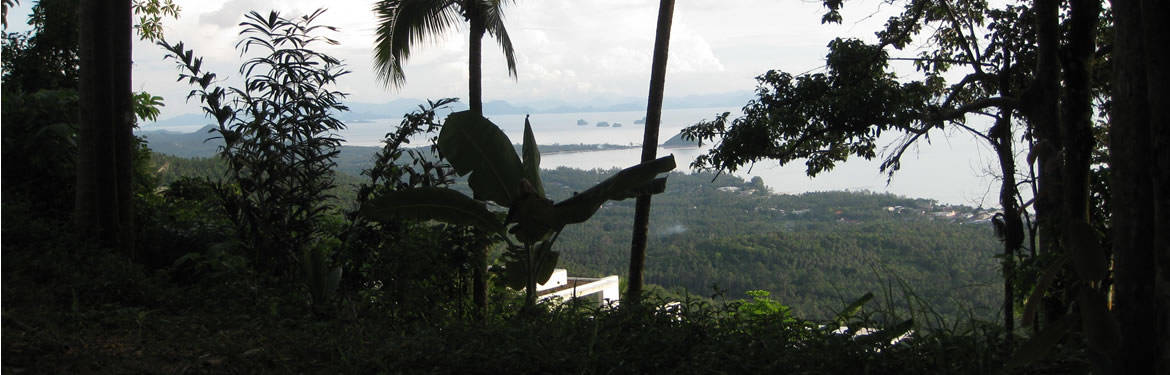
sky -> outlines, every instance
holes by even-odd
[[[517,59],[518,79],[510,78],[495,40],[485,39],[483,53],[483,93],[485,101],[501,100],[535,108],[569,105],[583,107],[645,101],[648,91],[658,0],[515,0],[504,6],[505,24],[513,42]],[[824,10],[820,0],[678,0],[675,6],[665,96],[676,97],[750,91],[755,89],[755,78],[772,68],[796,74],[822,70],[828,42],[837,37],[856,37],[873,43],[875,31],[899,9],[880,0],[848,0],[841,24],[821,25],[820,20]],[[375,1],[248,0],[202,1],[175,0],[182,9],[180,18],[164,20],[166,40],[181,41],[205,59],[204,68],[217,73],[225,85],[240,86],[239,64],[243,59],[235,48],[243,16],[252,9],[264,13],[274,9],[288,16],[302,16],[324,6],[329,8],[320,19],[320,24],[338,27],[338,32],[326,35],[340,42],[337,46],[322,46],[320,50],[344,61],[351,73],[341,78],[336,89],[348,93],[352,102],[382,103],[397,99],[465,97],[467,89],[467,34],[465,26],[414,48],[405,66],[406,86],[394,89],[379,82],[372,61],[377,20],[372,10]],[[911,186],[923,186],[920,190],[893,189],[900,194],[929,197],[952,203],[977,204],[993,196],[994,178],[972,172],[986,170],[992,161],[970,137],[942,137],[935,146],[922,145],[932,157],[907,159],[896,181]],[[134,43],[134,89],[166,98],[160,119],[201,112],[197,103],[184,100],[191,87],[176,81],[178,72],[172,60],[164,60],[163,48],[141,41]],[[854,187],[858,182],[886,180],[876,172],[876,163],[853,159],[842,169],[831,173]],[[9,32],[24,30],[30,0],[9,11]],[[895,71],[907,78],[916,75],[908,63],[895,65]],[[936,187],[922,185],[921,181],[946,182],[946,186]],[[916,51],[901,51],[891,55],[912,56]]]
[[[658,0],[517,0],[504,5],[504,22],[513,42],[517,60],[518,79],[507,75],[504,59],[494,39],[485,39],[483,51],[484,101],[501,100],[538,107],[563,103],[585,106],[644,100],[648,91]],[[799,73],[821,68],[828,41],[841,35],[874,40],[873,34],[896,9],[879,1],[855,1],[847,4],[843,25],[821,25],[820,19],[824,9],[819,0],[681,0],[675,5],[666,88],[668,98],[754,90],[754,78],[772,68]],[[412,49],[412,55],[405,65],[406,85],[396,89],[380,83],[372,65],[377,19],[371,10],[375,1],[263,0],[196,1],[176,0],[181,9],[180,18],[164,20],[166,40],[181,41],[205,58],[204,66],[232,85],[240,83],[239,64],[243,59],[235,48],[241,20],[248,11],[276,11],[296,17],[326,6],[320,24],[339,27],[339,32],[326,34],[341,43],[336,46],[322,46],[320,50],[342,60],[352,72],[339,81],[338,89],[349,94],[350,101],[376,103],[405,98],[465,97],[467,89],[467,32],[465,26]],[[176,81],[177,73],[173,60],[164,60],[162,48],[140,40],[134,44],[134,89],[164,97],[166,104],[160,119],[199,111],[197,103],[184,101],[190,87]],[[31,0],[9,12],[9,31],[21,31]]]

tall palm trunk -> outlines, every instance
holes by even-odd
[[[464,6],[467,13],[470,26],[468,67],[468,80],[470,110],[477,115],[483,116],[482,101],[482,41],[485,30],[485,25],[481,10],[475,1],[467,1]],[[488,266],[487,261],[489,248],[485,244],[483,249],[474,256],[476,269],[473,273],[473,301],[475,305],[477,318],[486,320],[488,290],[486,270]]]
[[[482,84],[481,80],[482,76],[482,58],[481,54],[482,46],[482,39],[485,32],[484,20],[481,11],[474,1],[468,1],[469,5],[465,6],[469,18],[470,28],[469,53],[469,82],[468,80],[470,109],[472,112],[481,116],[483,115],[482,106]]]
[[[661,0],[660,4],[653,57],[651,77],[642,149],[641,162],[653,161],[656,156],[663,98],[670,34],[674,5],[674,0]],[[643,287],[643,275],[651,199],[651,195],[642,195],[637,197],[630,258],[627,294],[626,298],[635,306],[640,303]]]

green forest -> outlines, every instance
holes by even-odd
[[[829,318],[844,304],[868,292],[879,293],[891,288],[900,301],[904,292],[915,293],[952,320],[970,313],[981,320],[994,321],[1000,297],[997,279],[999,271],[994,257],[998,245],[989,222],[963,224],[962,220],[939,220],[920,213],[933,203],[883,194],[838,192],[772,195],[763,187],[726,175],[714,180],[713,173],[671,173],[667,191],[653,203],[646,282],[708,298],[717,292],[735,298],[750,290],[766,290],[801,316]],[[620,201],[601,209],[590,221],[564,232],[559,243],[565,264],[571,271],[595,276],[624,273],[627,260],[623,250],[629,242],[634,202]],[[558,169],[545,174],[546,186],[562,187],[561,194],[578,191],[590,181],[600,180],[607,172]],[[894,206],[923,207],[913,212],[890,212]]]
[[[796,74],[777,69],[759,73],[754,94],[737,117],[725,112],[687,127],[672,141],[713,145],[688,166],[657,150],[675,1],[661,0],[657,8],[641,159],[623,168],[591,171],[542,168],[542,154],[635,146],[543,145],[526,117],[521,139],[511,139],[484,114],[484,42],[504,59],[500,75],[519,80],[525,56],[516,54],[503,13],[526,6],[525,2],[379,0],[372,3],[374,39],[367,56],[383,89],[408,86],[407,66],[429,38],[466,30],[466,109],[455,92],[420,105],[387,131],[381,147],[349,148],[340,136],[348,106],[341,82],[355,64],[333,56],[337,28],[323,23],[327,9],[298,13],[261,9],[241,12],[235,34],[239,81],[202,57],[213,55],[166,33],[185,13],[173,0],[3,0],[2,149],[2,364],[5,373],[757,373],[972,374],[1005,373],[1165,374],[1170,371],[1170,124],[1166,91],[1170,4],[1154,0],[893,1],[891,17],[867,39],[839,37],[827,43],[823,67]],[[893,176],[907,151],[944,133],[973,137],[994,152],[999,186],[995,207],[947,206],[930,200],[861,191],[773,194],[760,177],[745,181],[730,174],[758,162],[803,163],[811,178],[853,158],[881,159],[881,170]],[[197,105],[211,124],[194,136],[210,142],[135,135],[135,130],[181,99]],[[539,289],[560,267],[579,277],[621,276],[620,301],[550,298]],[[138,65],[133,50],[144,44],[164,55],[187,98],[163,98],[133,79]],[[846,24],[854,3],[819,1],[821,24]],[[27,20],[9,19],[9,10],[30,8]],[[899,74],[893,64],[912,64],[916,75]],[[27,23],[27,31],[8,32],[9,21]],[[892,145],[878,142],[883,133],[899,135]]]
[[[775,196],[763,184],[725,175],[673,172],[663,196],[654,203],[648,257],[647,282],[658,286],[675,299],[690,294],[693,298],[736,297],[753,290],[766,290],[800,316],[828,318],[849,301],[868,293],[886,293],[895,298],[899,309],[911,309],[903,298],[911,294],[923,300],[913,308],[923,308],[950,323],[963,319],[995,320],[1000,301],[999,270],[995,255],[999,245],[990,222],[991,210],[957,206],[947,208],[932,201],[865,192],[830,192]],[[556,246],[563,255],[560,266],[576,276],[624,275],[626,256],[634,208],[630,200],[607,203],[590,220],[563,232]],[[154,153],[152,164],[165,184],[185,178],[219,178],[225,167],[215,159],[188,159]],[[546,191],[553,199],[564,199],[617,172],[613,170],[584,170],[560,168],[542,171]],[[361,178],[337,173],[336,207],[350,207]],[[467,191],[465,179],[457,179],[455,189]],[[930,213],[955,212],[956,216],[938,218]]]

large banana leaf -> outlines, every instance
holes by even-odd
[[[454,112],[446,119],[438,139],[438,147],[444,157],[448,160],[459,175],[469,175],[468,182],[475,195],[476,199],[492,201],[509,208],[519,197],[521,192],[521,181],[524,176],[522,164],[507,136],[495,125],[485,118],[469,111]]]
[[[507,287],[519,290],[526,288],[527,277],[529,276],[527,254],[522,246],[510,247],[503,257],[505,262],[501,275],[501,279]],[[533,255],[535,262],[535,272],[534,276],[537,284],[545,283],[549,280],[559,260],[559,252],[551,251],[552,241],[543,241],[532,246]]]
[[[401,218],[421,220],[435,220],[458,225],[474,226],[488,233],[504,233],[504,224],[495,213],[488,210],[483,202],[475,200],[452,189],[432,187],[422,187],[413,189],[389,192],[363,205],[360,211],[360,215],[380,221],[384,221],[395,218]]]
[[[545,198],[545,193],[540,175],[540,153],[527,115],[525,121],[525,127],[522,151],[524,176],[528,181],[538,197]]]
[[[510,231],[523,243],[534,243],[543,239],[553,232],[561,230],[564,225],[559,225],[555,217],[555,210],[553,201],[533,195],[528,195],[519,200],[510,208],[507,219],[507,223],[517,223]]]
[[[664,192],[666,187],[667,177],[662,177],[656,178],[649,182],[640,186],[631,189],[610,198],[610,200],[622,200],[630,198],[635,198],[640,195],[655,195]]]
[[[590,218],[607,200],[618,200],[631,197],[636,192],[661,192],[660,188],[665,188],[665,180],[660,182],[655,180],[656,175],[675,169],[676,165],[673,155],[669,155],[625,169],[589,189],[555,205],[554,212],[558,225],[563,225],[583,222]]]

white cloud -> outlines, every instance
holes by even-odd
[[[657,0],[605,0],[593,1],[545,0],[520,0],[505,6],[505,21],[516,50],[519,80],[510,78],[495,40],[485,39],[483,53],[484,99],[518,102],[576,101],[596,104],[644,97],[647,93],[658,6]],[[819,2],[759,0],[728,1],[698,0],[678,3],[675,8],[667,83],[669,97],[753,89],[754,77],[771,68],[802,72],[823,64],[824,46],[836,35],[870,36],[885,17],[876,15],[859,24],[819,25],[823,9]],[[206,58],[205,65],[220,74],[227,84],[238,83],[239,54],[234,48],[238,35],[238,24],[247,10],[265,13],[272,8],[288,15],[306,14],[324,5],[330,8],[318,21],[341,29],[330,36],[342,43],[320,49],[345,61],[353,73],[340,80],[338,89],[351,93],[351,101],[376,102],[402,98],[465,97],[467,74],[467,32],[461,29],[414,48],[405,68],[407,86],[393,91],[379,82],[373,70],[371,50],[377,25],[370,1],[341,1],[324,4],[306,0],[275,1],[241,0],[211,2],[179,0],[183,18],[166,22],[167,40],[182,41]],[[177,76],[171,61],[162,61],[162,49],[146,43],[135,43],[135,87],[168,98],[163,117],[198,111],[196,103],[182,103],[189,87],[174,81]],[[862,19],[877,8],[860,4],[845,19]]]
[[[668,72],[677,73],[704,72],[708,73],[724,71],[725,67],[720,61],[705,38],[696,34],[690,30],[684,30],[677,34],[672,32],[670,54],[668,58]]]

